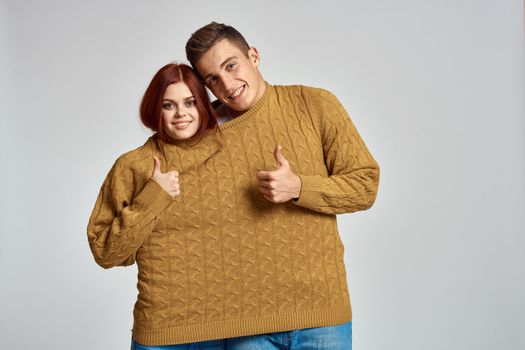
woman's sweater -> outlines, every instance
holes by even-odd
[[[343,108],[332,94],[324,90],[300,86],[268,86],[263,96],[252,109],[220,127],[220,131],[206,137],[197,144],[191,142],[165,143],[153,136],[142,146],[119,157],[104,181],[88,224],[88,239],[95,259],[103,268],[138,263],[138,297],[134,310],[133,339],[147,345],[174,344],[339,324],[351,320],[351,310],[343,258],[343,246],[339,237],[335,214],[368,209],[375,200],[379,177],[379,169]],[[275,169],[274,151],[277,144],[282,145],[282,153],[301,180],[301,191],[299,200],[278,204],[268,202],[258,190],[257,171]],[[153,156],[160,158],[162,171],[177,170],[180,174],[181,194],[173,200],[152,178]]]

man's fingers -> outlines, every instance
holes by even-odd
[[[263,187],[259,187],[259,191],[264,194],[270,195],[274,195],[273,190],[268,188]]]
[[[274,186],[270,181],[266,180],[259,180],[259,186],[262,188],[274,189]]]
[[[256,173],[256,177],[260,180],[271,180],[271,173],[273,172],[267,171],[259,171]]]
[[[275,202],[274,201],[270,195],[266,194],[264,194],[264,198],[271,202]]]
[[[263,197],[267,200],[273,203],[280,204],[278,203],[282,203],[282,200],[277,197],[277,196],[269,194],[264,194]]]

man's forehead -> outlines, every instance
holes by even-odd
[[[196,66],[197,70],[202,74],[209,74],[208,70],[213,70],[217,69],[228,60],[233,57],[238,57],[242,54],[241,50],[227,39],[223,39],[216,43],[207,51],[203,54],[201,58],[197,61]]]

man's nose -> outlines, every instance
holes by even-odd
[[[225,74],[220,77],[221,85],[223,86],[224,90],[228,91],[232,88],[233,84],[232,83],[233,81],[229,75]]]

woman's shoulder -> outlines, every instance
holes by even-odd
[[[153,163],[153,156],[158,154],[157,147],[156,137],[151,135],[144,144],[132,150],[126,152],[120,155],[116,160],[114,166],[119,169],[131,170],[133,172],[137,172],[149,171]]]

